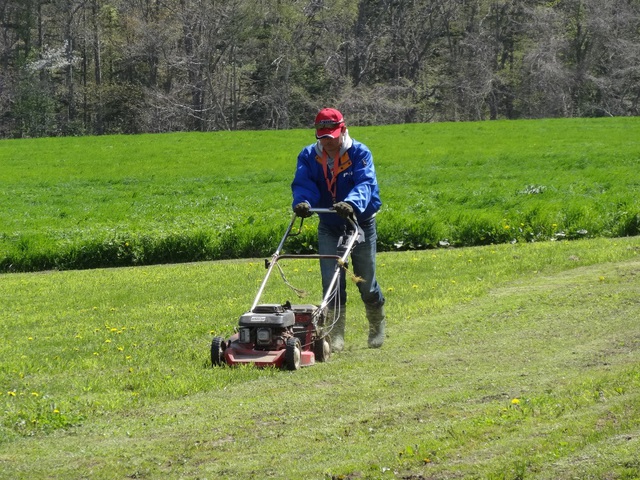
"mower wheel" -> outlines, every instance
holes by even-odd
[[[328,361],[331,355],[331,347],[329,341],[329,337],[315,338],[313,345],[313,350],[315,358],[318,362],[324,362]]]
[[[301,343],[299,339],[295,337],[291,337],[286,340],[285,361],[285,365],[288,370],[298,370],[301,365]]]
[[[224,364],[224,351],[226,348],[226,343],[223,337],[217,336],[212,340],[211,349],[211,360],[213,366],[218,366]]]

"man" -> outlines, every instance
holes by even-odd
[[[339,238],[343,235],[349,217],[354,216],[364,232],[365,240],[352,250],[351,261],[354,274],[363,280],[357,284],[369,324],[368,344],[371,349],[381,347],[385,338],[385,316],[384,307],[385,299],[376,278],[376,249],[377,233],[375,216],[381,204],[372,155],[368,147],[350,137],[342,114],[337,109],[325,108],[318,113],[315,120],[316,142],[304,148],[298,156],[296,172],[292,183],[293,209],[299,217],[309,217],[309,208],[333,208],[336,213],[319,213],[318,250],[320,255],[336,255]],[[331,334],[333,352],[344,349],[344,336],[346,316],[346,276],[341,274],[338,301],[330,307],[337,309],[329,312],[329,319],[336,318]],[[335,259],[320,259],[323,290],[325,296],[335,270]]]

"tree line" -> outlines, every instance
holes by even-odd
[[[52,0],[0,0],[0,138],[126,133],[252,129],[282,129],[308,127],[319,107],[332,105],[342,109],[349,123],[362,125],[416,122],[563,117],[638,115],[640,96],[640,0]]]

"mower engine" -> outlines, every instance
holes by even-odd
[[[295,323],[295,316],[293,311],[289,309],[285,310],[284,306],[277,304],[264,304],[256,306],[253,310],[242,315],[239,320],[238,340],[241,345],[254,345],[254,350],[277,350],[285,348],[287,338],[293,337],[292,329]]]

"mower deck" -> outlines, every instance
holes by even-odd
[[[211,358],[214,365],[226,364],[228,365],[253,364],[258,367],[275,367],[296,370],[302,367],[314,365],[318,361],[327,361],[330,355],[330,348],[328,337],[322,336],[319,327],[324,322],[324,313],[316,305],[283,305],[265,304],[255,306],[253,310],[242,315],[239,322],[239,332],[233,335],[226,341],[221,337],[214,337],[211,348]]]
[[[274,367],[281,368],[285,367],[286,353],[285,349],[270,351],[256,350],[249,348],[244,348],[236,342],[231,342],[224,351],[224,360],[228,365],[253,364],[257,367]],[[300,355],[300,367],[311,366],[315,364],[315,354],[311,351],[302,351]]]

